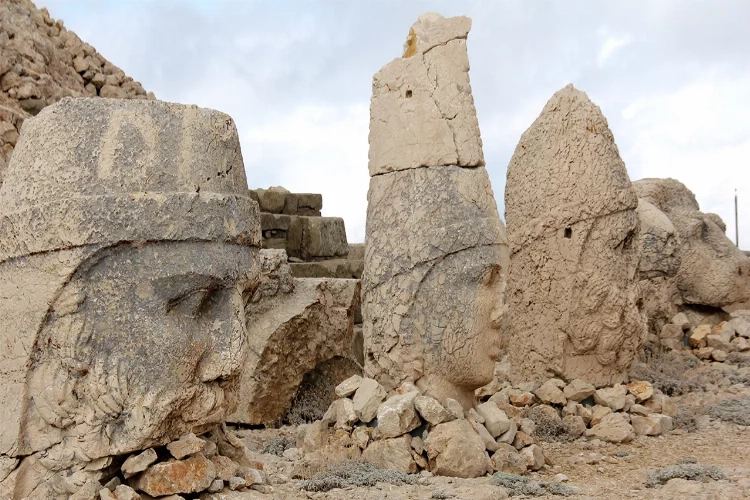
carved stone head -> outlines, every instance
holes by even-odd
[[[235,384],[246,350],[244,296],[258,283],[259,218],[257,204],[246,197],[247,186],[236,129],[230,117],[215,111],[160,102],[99,99],[64,99],[26,122],[0,194],[0,374],[0,488],[12,498],[63,495],[112,464],[111,456],[163,444],[188,432],[199,432],[221,421],[236,408]]]

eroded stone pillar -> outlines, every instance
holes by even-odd
[[[410,30],[403,56],[384,66],[374,77],[371,105],[369,168],[371,177],[368,198],[362,304],[365,345],[365,373],[390,389],[408,380],[442,401],[446,397],[457,399],[467,408],[472,404],[474,390],[492,380],[495,360],[499,353],[502,296],[508,256],[507,241],[484,164],[481,139],[469,81],[466,40],[472,21],[466,17],[444,18],[437,14],[423,14]]]
[[[260,232],[258,205],[246,196],[248,191],[237,132],[231,117],[216,111],[161,102],[102,99],[64,99],[25,122],[0,194],[0,487],[0,498],[65,498],[89,479],[100,479],[110,467],[120,467],[114,456],[165,444],[189,432],[200,433],[221,422],[237,407],[236,386],[240,367],[246,355],[245,296],[258,285]]]
[[[508,167],[505,197],[505,213],[511,252],[506,300],[509,308],[505,323],[510,333],[509,353],[512,379],[516,382],[560,377],[569,380],[580,378],[599,387],[625,381],[628,368],[645,335],[645,321],[639,310],[638,267],[641,250],[638,238],[639,223],[636,211],[638,201],[606,120],[597,106],[582,92],[569,85],[553,95],[533,124],[523,133]]]

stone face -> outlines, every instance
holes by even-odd
[[[292,279],[282,250],[261,250],[263,275],[260,286],[246,306],[249,351],[243,366],[239,389],[240,403],[236,412],[229,417],[228,421],[249,424],[270,423],[286,414],[305,375],[319,365],[335,357],[354,358],[354,312],[359,296],[359,284],[357,280],[337,279]]]
[[[362,455],[363,461],[373,464],[380,468],[394,470],[405,473],[413,473],[417,472],[417,465],[412,458],[411,449],[411,436],[407,435],[396,438],[384,439],[372,442],[365,450]]]
[[[505,213],[511,252],[507,291],[508,313],[505,319],[510,336],[511,381],[543,380],[555,376],[568,380],[578,378],[599,387],[624,381],[629,367],[645,335],[645,321],[638,309],[638,267],[641,251],[638,241],[639,221],[636,213],[637,199],[605,118],[598,107],[582,92],[569,85],[553,95],[536,120],[522,136],[508,167],[505,197]]]
[[[468,17],[444,18],[438,14],[422,14],[410,30],[403,57],[394,60],[382,68],[373,78],[373,92],[370,108],[370,135],[369,171],[371,176],[405,169],[449,165],[472,167],[484,165],[481,141],[468,74],[469,66],[466,41],[472,22]]]
[[[492,381],[499,350],[499,333],[505,272],[507,268],[507,242],[483,161],[479,132],[469,84],[466,37],[472,21],[464,17],[445,19],[436,14],[424,14],[411,28],[405,56],[390,63],[374,76],[369,141],[370,170],[362,308],[366,355],[365,372],[391,390],[407,379],[441,403],[448,396],[470,409],[474,390]]]
[[[496,403],[490,401],[477,405],[477,411],[485,420],[484,425],[492,436],[494,438],[495,438],[506,432],[510,427],[510,421],[504,411],[500,410]]]
[[[592,385],[580,379],[575,379],[565,386],[563,393],[565,398],[572,401],[579,402],[591,396],[596,392],[596,388]]]
[[[132,484],[135,488],[152,496],[162,496],[175,494],[200,492],[208,488],[216,476],[216,471],[213,463],[201,454],[196,454],[185,460],[179,460],[164,462],[153,465],[135,479]]]
[[[492,464],[485,450],[485,445],[480,437],[466,420],[455,420],[450,422],[440,424],[431,430],[424,443],[429,461],[430,471],[437,475],[467,478],[478,477],[493,469]]]
[[[395,395],[387,400],[378,407],[377,414],[378,428],[384,437],[396,437],[412,430],[419,426],[421,422],[417,414],[414,404],[415,399],[419,396],[418,390],[401,395]]]
[[[361,382],[359,387],[356,392],[353,399],[354,410],[358,414],[361,421],[367,423],[371,421],[377,414],[378,408],[386,397],[387,393],[385,389],[374,379],[364,378]]]
[[[680,242],[673,224],[663,212],[647,200],[639,199],[637,209],[640,225],[640,232],[642,251],[641,259],[639,263],[639,275],[641,279],[669,276],[675,276],[680,263],[677,253]]]
[[[677,252],[680,262],[676,277],[676,284],[683,303],[721,307],[737,302],[750,301],[750,260],[725,234],[726,227],[721,219],[715,214],[701,212],[694,195],[685,185],[674,179],[643,179],[632,183],[640,198],[648,201],[666,214],[675,228],[680,240],[680,245]]]
[[[243,296],[258,285],[260,232],[257,204],[245,196],[247,186],[236,128],[230,116],[211,110],[147,100],[64,99],[25,122],[0,193],[0,340],[0,457],[24,457],[16,482],[19,499],[38,486],[34,493],[44,497],[60,475],[70,474],[83,467],[80,456],[95,460],[167,444],[181,436],[217,425],[237,406],[236,381],[248,347]],[[46,459],[36,460],[42,449]]]
[[[630,442],[635,436],[633,428],[623,417],[621,413],[612,413],[603,417],[600,422],[584,432],[587,437],[597,438],[603,441],[614,443]]]

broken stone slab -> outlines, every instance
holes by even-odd
[[[638,309],[640,297],[637,273],[641,250],[638,240],[639,220],[636,211],[638,200],[605,117],[585,93],[569,85],[554,94],[535,121],[523,134],[508,166],[505,193],[505,215],[511,252],[507,296],[511,382],[535,380],[541,382],[553,376],[569,380],[579,378],[598,388],[625,381],[629,367],[645,335],[646,324]]]
[[[610,407],[604,406],[597,404],[591,410],[590,426],[596,425],[602,421],[604,417],[613,413],[613,411]]]
[[[496,451],[498,447],[498,444],[494,437],[491,435],[483,424],[470,419],[468,421],[474,430],[480,437],[484,443],[487,450],[489,453]]]
[[[284,416],[289,409],[306,373],[335,357],[354,359],[354,311],[359,299],[359,282],[355,280],[329,279],[293,279],[290,286],[271,286],[278,282],[277,274],[287,276],[289,267],[285,260],[277,265],[264,267],[260,288],[268,291],[254,297],[246,306],[249,351],[242,368],[239,387],[239,403],[236,412],[228,417],[227,421],[254,425],[271,423]],[[265,262],[278,259],[280,251],[262,250],[261,255]],[[277,267],[287,270],[282,274]]]
[[[175,494],[200,492],[207,489],[216,477],[216,470],[212,461],[199,453],[184,460],[172,460],[155,464],[139,475],[131,480],[131,486],[137,490],[142,491],[149,495],[158,497]]]
[[[515,436],[518,430],[518,426],[515,421],[511,420],[509,429],[495,440],[499,443],[511,444],[515,441]]]
[[[581,436],[586,430],[586,424],[581,416],[575,415],[567,415],[562,420],[562,425],[566,433],[567,434],[574,438]]]
[[[504,411],[500,410],[496,403],[487,401],[487,402],[479,404],[476,409],[477,413],[483,417],[485,426],[494,439],[496,438],[510,429],[510,420],[507,416]]]
[[[580,379],[575,379],[565,386],[563,393],[565,398],[572,401],[579,402],[591,396],[596,392],[596,388],[592,385]]]
[[[731,319],[730,323],[735,330],[736,334],[742,337],[746,338],[750,338],[750,320],[746,317],[737,317]]]
[[[174,458],[180,459],[193,454],[204,451],[206,443],[207,442],[191,433],[167,445],[167,449]]]
[[[362,381],[362,377],[356,374],[351,377],[347,379],[342,382],[335,388],[335,392],[338,397],[343,398],[352,396],[358,389]]]
[[[625,385],[617,384],[616,386],[596,390],[594,394],[594,400],[596,404],[608,407],[615,411],[621,410],[625,406],[628,389]]]
[[[415,407],[420,416],[430,424],[434,426],[444,422],[452,420],[456,418],[451,412],[446,409],[435,399],[429,396],[417,396],[414,401]]]
[[[690,336],[689,341],[690,346],[695,349],[699,349],[707,346],[707,338],[711,333],[711,325],[700,325],[695,328]]]
[[[158,457],[156,451],[152,448],[150,448],[136,455],[129,456],[121,466],[121,470],[126,479],[138,473],[143,471],[157,460]]]
[[[322,422],[326,425],[334,424],[334,428],[339,429],[350,429],[352,425],[359,420],[358,416],[354,409],[354,406],[351,399],[346,398],[341,398],[334,401],[330,406],[322,418]]]
[[[353,398],[354,411],[359,415],[359,419],[365,423],[369,423],[377,414],[379,405],[385,400],[387,393],[386,391],[376,380],[368,378],[363,378]]]
[[[380,468],[393,470],[404,473],[417,473],[417,465],[412,457],[411,448],[411,436],[407,434],[396,438],[388,438],[371,442],[364,451],[362,455],[362,460],[375,465]]]
[[[51,487],[77,472],[81,483],[101,476],[101,471],[86,469],[87,463],[166,444],[189,432],[218,425],[237,403],[234,387],[247,347],[244,329],[243,295],[258,285],[260,232],[258,206],[249,196],[236,128],[231,117],[213,110],[149,100],[65,99],[25,121],[0,193],[0,343],[11,348],[0,350],[0,403],[4,432],[0,433],[0,456],[24,457],[14,480],[17,496],[54,497]],[[43,337],[47,346],[40,351],[30,348]],[[118,426],[111,426],[112,415],[119,415]],[[35,405],[21,404],[30,397]],[[46,459],[37,460],[42,449]]]
[[[286,249],[289,256],[299,258],[304,261],[346,257],[348,249],[345,226],[342,218],[336,217],[319,217],[291,216],[288,231],[286,235]]]
[[[410,29],[404,54],[383,67],[373,78],[373,91],[370,108],[370,148],[368,168],[371,176],[407,169],[448,165],[475,167],[484,165],[481,139],[469,79],[469,65],[466,42],[472,21],[466,17],[444,18],[437,13],[422,14]],[[432,36],[437,32],[441,33],[439,37]]]
[[[637,402],[642,402],[648,399],[653,395],[654,391],[653,387],[651,383],[646,381],[634,381],[627,384],[627,390],[630,394],[634,396]]]
[[[486,451],[484,442],[474,430],[469,422],[465,420],[455,420],[434,426],[423,443],[427,453],[429,464],[429,470],[435,475],[466,478],[479,477],[492,470],[492,464]]]
[[[636,435],[641,435],[656,436],[664,434],[672,430],[672,418],[668,416],[659,414],[643,415],[637,415],[633,414],[631,417],[631,424]]]
[[[550,379],[550,380],[541,385],[534,393],[541,402],[551,404],[564,405],[567,403],[567,399],[561,389],[565,387],[565,383],[558,379]]]
[[[706,335],[707,346],[714,349],[719,349],[725,352],[733,352],[734,348],[730,341],[726,340],[722,335]]]
[[[535,403],[536,401],[535,395],[531,392],[516,389],[512,389],[508,391],[508,397],[512,405],[518,407],[524,407],[529,406]]]
[[[379,406],[377,412],[377,427],[384,437],[397,437],[418,427],[421,423],[414,404],[415,400],[420,394],[417,390],[401,395],[396,395],[388,399]]]
[[[595,438],[612,443],[623,443],[630,442],[635,436],[634,430],[630,423],[626,421],[621,413],[612,413],[603,417],[600,422],[585,431],[586,438]]]

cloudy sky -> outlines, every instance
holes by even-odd
[[[550,96],[568,82],[585,91],[607,116],[631,178],[674,177],[684,182],[696,195],[703,211],[718,213],[726,221],[728,234],[734,240],[734,189],[740,197],[740,247],[750,248],[750,29],[750,2],[746,0],[638,0],[620,1],[578,0],[476,1],[384,0],[36,0],[81,37],[162,100],[196,104],[227,112],[237,121],[250,187],[284,186],[294,192],[316,192],[324,194],[324,215],[344,217],[350,242],[363,241],[366,209],[369,102],[372,74],[401,53],[408,29],[421,12],[436,11],[446,16],[469,15],[474,21],[468,41],[472,84],[488,169],[501,213],[507,164],[522,132],[532,123]]]

